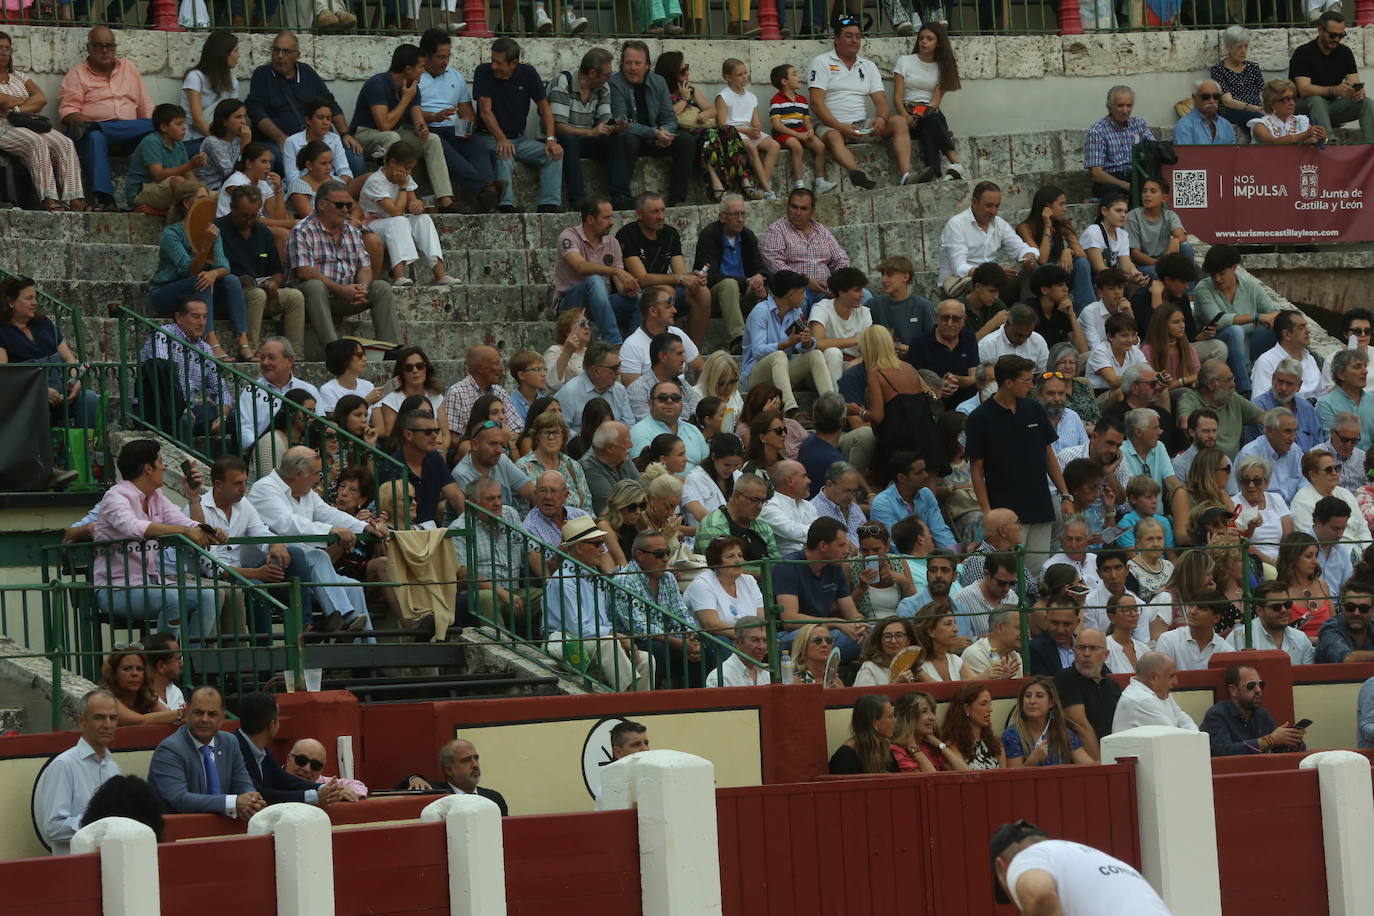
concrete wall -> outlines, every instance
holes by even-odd
[[[1102,115],[1106,89],[1120,83],[1134,83],[1137,89],[1137,112],[1152,124],[1169,125],[1176,119],[1171,108],[1220,56],[1219,33],[1211,30],[1165,32],[1103,33],[1074,36],[1036,35],[955,37],[955,46],[965,87],[948,98],[944,107],[956,134],[982,134],[1085,127]],[[684,51],[708,98],[719,88],[720,63],[731,56],[748,62],[762,106],[774,91],[767,81],[772,66],[789,62],[801,68],[830,45],[816,41],[649,41],[653,53],[671,49]],[[387,69],[395,37],[301,35],[301,60],[320,71],[350,116],[362,79]],[[137,62],[156,101],[178,101],[182,74],[196,62],[205,34],[120,30],[120,54]],[[32,74],[48,97],[54,114],[61,76],[84,57],[85,32],[80,29],[11,26],[16,67]],[[617,40],[540,39],[524,41],[525,57],[546,79],[565,69],[575,69],[584,51],[596,45],[618,47]],[[1271,76],[1285,74],[1290,50],[1312,38],[1312,29],[1270,29],[1255,31],[1249,54]],[[243,34],[238,75],[245,84],[254,68],[269,61],[272,34]],[[867,41],[863,52],[889,73],[898,56],[911,51],[911,39],[877,38]],[[453,65],[470,78],[476,64],[486,59],[488,41],[462,38],[454,40]],[[1347,43],[1361,63],[1374,65],[1374,29],[1349,27]]]

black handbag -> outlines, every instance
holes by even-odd
[[[36,133],[46,133],[52,130],[52,123],[48,117],[41,115],[24,113],[16,111],[11,111],[8,116],[9,123],[14,127],[27,129]]]

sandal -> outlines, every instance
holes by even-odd
[[[238,344],[238,361],[249,362],[253,361],[254,355],[254,350],[249,344],[245,343]]]
[[[708,188],[707,193],[709,202],[715,204],[719,204],[725,192],[724,188]]]

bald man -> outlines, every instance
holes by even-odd
[[[329,768],[328,752],[321,742],[313,738],[301,738],[292,745],[284,767],[287,773],[298,778],[320,785],[331,785],[338,788],[342,801],[355,801],[368,795],[369,789],[362,781],[325,776],[324,771]]]
[[[460,436],[467,430],[473,405],[481,396],[490,395],[497,397],[504,405],[506,418],[505,425],[515,439],[524,429],[525,417],[516,407],[507,392],[500,386],[505,376],[505,367],[500,353],[493,347],[479,344],[468,351],[466,356],[467,376],[447,389],[444,399],[444,406],[450,430]]]
[[[1094,761],[1100,761],[1100,740],[1111,732],[1113,719],[1122,691],[1120,685],[1107,675],[1111,673],[1105,664],[1108,653],[1104,632],[1093,628],[1084,628],[1075,637],[1073,664],[1059,672],[1055,678],[1066,717]]]
[[[779,551],[784,554],[798,551],[804,547],[810,525],[818,518],[818,509],[810,500],[810,479],[804,466],[795,460],[783,460],[776,463],[769,472],[774,485],[774,494],[764,505],[760,518],[771,526]]]
[[[504,816],[510,814],[504,797],[498,792],[478,785],[481,777],[480,756],[472,742],[459,738],[451,741],[440,751],[439,764],[443,777],[432,781],[414,773],[396,787],[399,791],[406,789],[454,794],[476,794],[495,802]]]
[[[136,64],[132,60],[118,58],[116,37],[109,28],[98,26],[90,30],[86,46],[87,58],[64,76],[58,94],[58,114],[68,135],[73,139],[86,181],[85,186],[90,201],[99,209],[115,209],[110,153],[127,154],[155,128],[151,120],[153,103]],[[81,205],[80,183],[74,183],[62,190],[62,196],[71,198]]]
[[[1011,551],[1022,542],[1023,529],[1017,514],[1012,510],[1004,508],[995,508],[984,515],[984,539],[964,561],[959,576],[960,585],[966,587],[980,582],[984,577],[984,556],[989,553]],[[1032,602],[1039,599],[1033,576],[1028,573],[1023,577],[1027,596]]]

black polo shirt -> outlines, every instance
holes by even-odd
[[[653,239],[646,237],[638,223],[633,221],[621,228],[616,234],[624,258],[636,257],[641,259],[647,274],[673,274],[672,259],[683,255],[681,238],[676,228],[665,223]]]
[[[1324,54],[1318,46],[1316,38],[1296,48],[1290,59],[1289,80],[1295,80],[1300,76],[1309,78],[1315,86],[1332,86],[1340,84],[1348,75],[1359,72],[1352,50],[1346,45],[1342,44],[1333,49],[1330,54]]]
[[[994,399],[987,400],[972,412],[965,425],[966,451],[969,460],[982,459],[990,507],[1013,509],[1022,524],[1028,525],[1055,521],[1055,513],[1050,490],[1046,483],[1046,447],[1058,440],[1058,434],[1039,403],[1027,398],[1017,400],[1014,411],[1006,409]]]
[[[1098,739],[1111,733],[1114,713],[1122,692],[1120,685],[1108,675],[1109,671],[1104,664],[1101,680],[1096,682],[1085,677],[1073,666],[1064,669],[1054,676],[1064,709],[1074,705],[1083,705],[1086,719],[1091,724]]]
[[[440,452],[431,451],[425,454],[419,476],[407,468],[411,494],[416,503],[416,522],[433,521],[437,519],[439,504],[444,487],[454,481]],[[389,462],[378,462],[377,469],[378,482],[386,482],[392,478],[399,470]],[[392,456],[404,467],[406,463],[403,451],[399,451]]]
[[[233,223],[233,215],[227,215],[216,220],[222,246],[233,276],[246,276],[256,279],[285,273],[271,230],[260,221],[256,222],[248,238],[243,237]]]
[[[961,330],[957,343],[952,349],[937,339],[936,330],[917,336],[910,346],[905,358],[917,369],[928,369],[942,378],[947,372],[963,377],[980,364],[976,334],[966,325]],[[975,391],[975,386],[964,386],[944,401],[951,407],[971,397]]]

